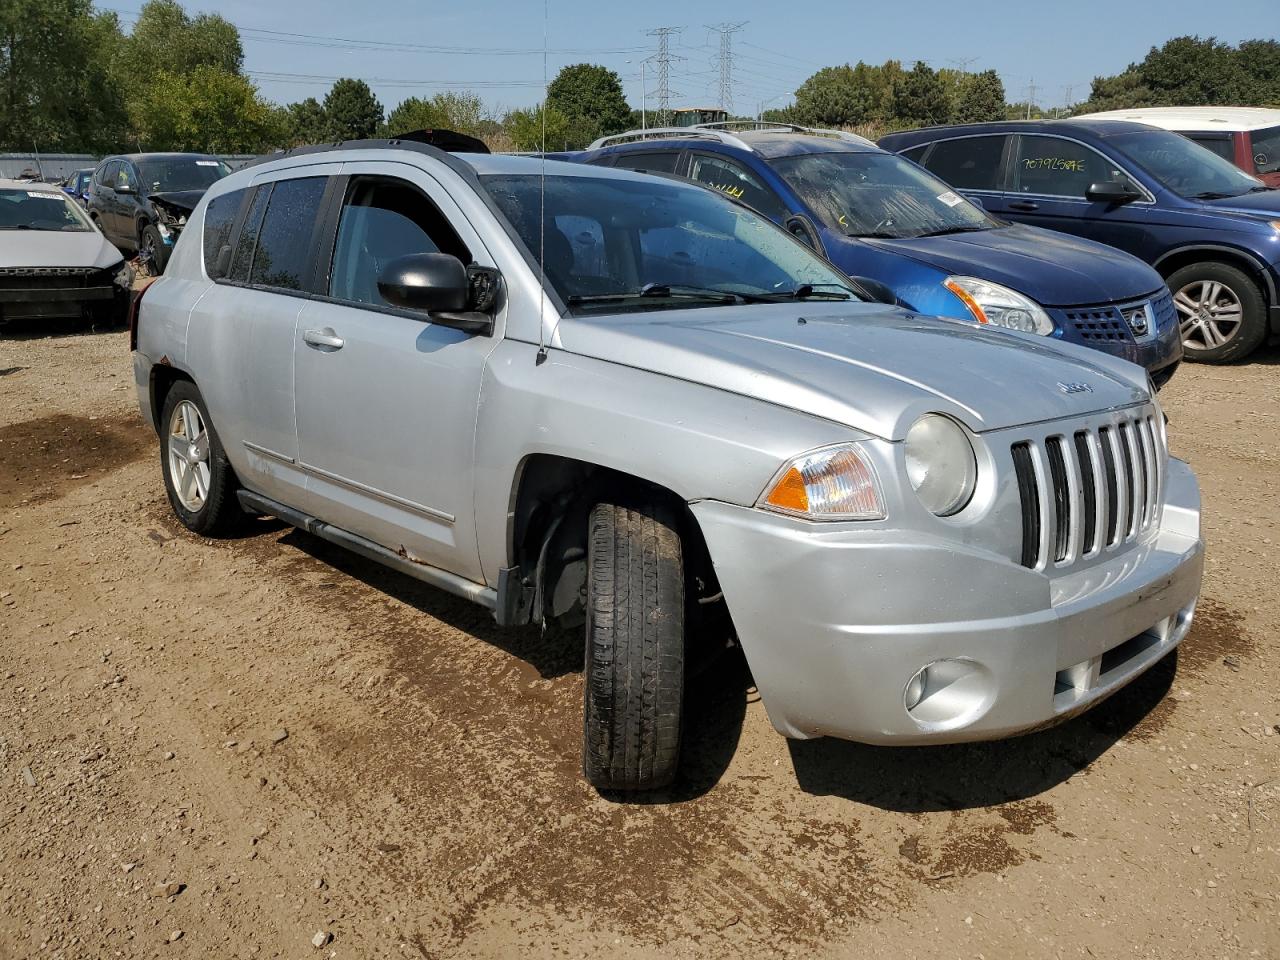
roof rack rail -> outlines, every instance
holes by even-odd
[[[698,125],[686,127],[659,127],[628,131],[623,133],[601,137],[591,143],[587,149],[593,150],[616,143],[654,139],[698,138],[715,140],[751,152],[751,146],[741,139],[727,132]]]
[[[730,120],[696,125],[694,129],[722,130],[727,129],[741,129],[760,132],[790,132],[831,137],[844,141],[869,146],[875,146],[874,142],[862,136],[845,131],[823,128],[814,128],[788,122],[749,120]]]

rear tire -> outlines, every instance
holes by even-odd
[[[1245,272],[1229,264],[1209,261],[1183,267],[1169,276],[1167,283],[1174,296],[1186,360],[1209,363],[1227,363],[1243,359],[1265,341],[1268,330],[1266,302],[1259,287]]]
[[[206,536],[223,536],[234,532],[242,526],[246,517],[235,494],[238,482],[220,441],[213,427],[200,392],[191,381],[181,380],[173,385],[166,395],[161,420],[161,463],[168,500],[178,519],[191,531]]]
[[[602,503],[593,508],[589,519],[583,769],[587,780],[599,789],[636,791],[665,787],[673,781],[679,761],[684,687],[684,565],[676,515],[669,507],[652,503],[631,507]]]

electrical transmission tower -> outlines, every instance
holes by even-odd
[[[732,77],[733,63],[732,36],[744,26],[745,22],[730,23],[723,22],[715,25],[708,25],[708,29],[720,33],[719,50],[715,60],[719,73],[719,106],[729,114],[733,114],[733,94]]]
[[[658,41],[658,51],[652,58],[657,68],[657,93],[659,118],[656,125],[663,126],[669,125],[671,121],[670,101],[672,94],[669,83],[670,64],[685,58],[673,55],[669,52],[670,38],[679,34],[683,27],[661,27],[648,31],[647,35],[657,37]]]

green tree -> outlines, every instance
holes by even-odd
[[[89,0],[3,0],[0,4],[0,147],[16,150],[42,150],[95,151],[111,149],[120,141],[126,126],[126,113],[111,82],[108,67],[118,51],[121,35],[115,14],[94,14]]]
[[[1005,118],[1005,88],[996,71],[988,70],[967,75],[960,86],[959,95],[955,108],[954,120],[961,123],[982,122],[1001,120]]]
[[[846,65],[822,68],[805,80],[796,92],[794,111],[802,123],[836,127],[857,125],[872,119],[876,106],[876,93],[864,64],[860,63],[857,68]]]
[[[243,61],[243,50],[238,32],[234,25],[216,14],[203,14],[191,18],[177,0],[148,0],[141,8],[136,22],[122,49],[116,78],[122,83],[135,84],[146,81],[160,73],[186,74],[201,66],[213,67],[231,74],[240,74]]]
[[[950,122],[951,105],[946,87],[935,71],[923,62],[917,62],[912,69],[905,74],[895,87],[894,98],[893,120],[899,124],[914,126],[926,126]]]
[[[621,81],[617,73],[601,65],[583,63],[563,67],[549,86],[547,92],[547,106],[565,117],[569,124],[565,136],[572,147],[581,148],[600,136],[626,131],[630,122],[631,111],[623,92]]]
[[[338,140],[368,139],[375,135],[384,122],[382,106],[364,80],[343,78],[336,81],[325,98],[323,106],[329,125],[331,138]]]
[[[1183,36],[1169,40],[1161,48],[1153,48],[1138,67],[1139,78],[1152,92],[1154,101],[1160,105],[1205,104],[1211,105],[1235,103],[1246,98],[1247,79],[1236,52],[1230,45],[1215,39]]]
[[[1087,101],[1079,106],[1078,112],[1096,112],[1152,105],[1155,101],[1153,93],[1144,83],[1136,64],[1130,64],[1128,68],[1116,75],[1095,77],[1092,82],[1090,95]]]
[[[545,108],[545,141],[543,111],[542,107],[513,111],[505,117],[504,126],[513,148],[518,151],[552,151],[568,149],[571,124],[568,117],[552,105]]]
[[[1255,105],[1274,106],[1280,107],[1280,43],[1275,40],[1247,40],[1240,43],[1236,53],[1236,57],[1246,78],[1245,102]]]
[[[152,95],[140,102],[140,112],[134,119],[140,135],[148,149],[228,153],[260,152],[285,143],[288,138],[285,114],[261,98],[252,84],[245,77],[211,66],[200,66],[185,74],[162,72],[151,78]]]
[[[476,136],[482,135],[485,131],[485,123],[488,118],[483,102],[479,97],[468,92],[450,92],[439,93],[429,99],[413,97],[403,101],[388,115],[384,130],[385,136],[392,137],[420,129],[445,129]]]
[[[286,116],[286,132],[287,140],[290,145],[316,144],[330,140],[330,127],[327,115],[322,105],[312,96],[301,101],[290,104],[285,108]]]

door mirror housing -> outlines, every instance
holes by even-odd
[[[380,295],[392,306],[428,313],[432,322],[474,333],[491,333],[493,326],[492,313],[496,304],[500,276],[496,270],[480,267],[467,268],[456,256],[440,253],[417,253],[403,256],[388,263],[378,278],[377,284]]]
[[[1109,180],[1091,184],[1086,192],[1086,198],[1091,201],[1096,201],[1120,204],[1131,202],[1140,198],[1142,194],[1129,184],[1123,181]]]
[[[125,183],[126,184],[116,184],[113,188],[116,193],[122,195],[131,195],[137,192],[133,185]]]
[[[862,290],[868,294],[872,302],[882,303],[888,305],[899,305],[898,299],[889,286],[880,281],[871,278],[856,276],[851,278]]]
[[[789,233],[814,250],[822,253],[822,247],[815,228],[808,218],[800,215],[788,217],[784,225]]]

